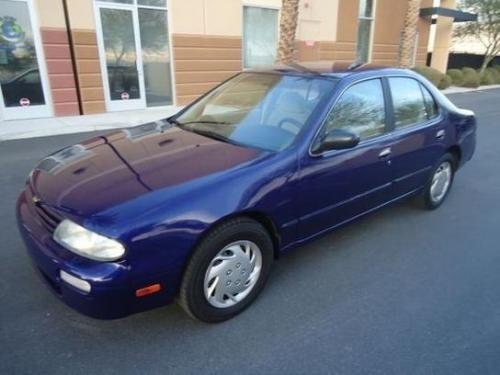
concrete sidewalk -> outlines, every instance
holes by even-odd
[[[63,134],[67,134],[130,127],[144,123],[161,119],[172,115],[179,111],[182,107],[172,107],[170,108],[150,108],[142,110],[112,112],[100,114],[79,116],[41,118],[25,120],[20,120],[0,121],[0,141],[15,139],[39,137]]]

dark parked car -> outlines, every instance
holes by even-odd
[[[225,320],[239,313],[251,303],[263,288],[273,262],[279,255],[353,220],[405,197],[419,196],[424,206],[432,210],[441,205],[449,192],[455,172],[472,157],[475,147],[476,121],[473,112],[457,108],[425,79],[408,70],[363,67],[316,70],[281,68],[267,71],[241,73],[223,83],[169,119],[100,136],[60,151],[42,160],[30,175],[17,203],[19,228],[37,268],[51,287],[62,300],[82,313],[101,318],[115,318],[168,303],[177,297],[183,308],[193,317],[210,322]]]

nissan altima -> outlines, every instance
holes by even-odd
[[[408,70],[370,67],[337,67],[333,65],[320,70],[280,67],[264,71],[247,71],[230,78],[170,118],[136,127],[111,132],[63,149],[41,160],[30,174],[17,202],[18,226],[36,270],[61,300],[82,313],[99,318],[116,318],[177,301],[191,317],[213,323],[229,319],[248,307],[262,290],[275,260],[282,254],[369,213],[407,197],[416,197],[428,209],[438,208],[448,195],[456,172],[472,157],[475,147],[476,120],[473,112],[458,108],[421,76]]]

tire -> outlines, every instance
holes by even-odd
[[[457,162],[455,158],[452,154],[447,153],[437,162],[420,196],[420,202],[424,209],[434,210],[439,207],[445,200],[452,186],[456,169]],[[443,173],[449,167],[449,175],[445,177],[440,181],[437,181],[437,187],[445,185],[444,191],[442,191],[438,195],[433,188],[433,183],[437,177],[437,173]]]
[[[241,312],[250,305],[264,287],[273,262],[273,243],[267,230],[258,222],[249,218],[241,217],[224,222],[212,230],[208,234],[195,249],[184,273],[179,294],[179,303],[182,307],[192,318],[207,322],[219,322],[230,319]]]

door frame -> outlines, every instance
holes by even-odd
[[[131,4],[113,3],[108,2],[94,1],[94,14],[96,22],[96,29],[99,58],[106,108],[108,112],[117,111],[141,109],[146,109],[145,89],[144,74],[142,58],[142,48],[140,38],[140,34],[138,14],[138,9],[135,3]],[[104,44],[104,39],[100,11],[102,8],[107,9],[112,9],[130,11],[132,15],[136,53],[136,64],[138,73],[138,77],[140,97],[139,99],[133,99],[117,101],[118,100],[112,100],[109,85],[109,78],[107,70],[106,56]]]
[[[34,7],[33,0],[6,0],[13,2],[23,3],[27,5],[28,12],[30,23],[32,29],[34,45],[41,84],[45,102],[43,105],[36,105],[25,107],[6,107],[4,101],[3,95],[0,84],[0,120],[14,120],[36,118],[50,117],[53,116],[53,105],[46,64],[45,56],[41,39],[39,26]]]

